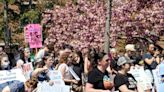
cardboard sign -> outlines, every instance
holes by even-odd
[[[42,46],[42,29],[41,25],[37,24],[31,24],[27,25],[24,29],[25,42],[28,42],[30,44],[30,48],[41,48]]]
[[[22,69],[24,75],[26,79],[26,80],[30,79],[30,75],[33,70],[33,66],[32,63],[25,63],[27,64],[23,64]]]
[[[70,86],[62,85],[64,86],[59,85],[56,85],[50,86],[49,83],[44,81],[45,82],[39,83],[38,84],[37,88],[38,86],[37,91],[38,92],[72,92],[70,90]]]
[[[0,71],[0,84],[10,81],[17,80],[23,82],[27,81],[26,80],[23,74],[21,69],[13,69],[11,70],[6,70]]]
[[[54,83],[54,85],[65,85],[64,81],[62,79],[62,75],[60,71],[54,70],[49,70],[48,74],[50,78],[50,81],[51,79]]]

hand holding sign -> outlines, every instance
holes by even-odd
[[[49,69],[48,74],[50,78],[50,81],[51,79],[54,83],[54,85],[65,85],[64,81],[62,79],[62,75],[60,71],[54,70],[50,70]]]
[[[45,81],[41,83],[38,83],[38,85],[37,92],[70,92],[70,86],[60,85],[54,85],[50,86],[49,83],[48,83]]]
[[[50,86],[53,86],[54,84],[54,82],[50,80],[49,83]]]

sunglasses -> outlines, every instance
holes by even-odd
[[[109,62],[110,59],[107,59],[104,61]]]

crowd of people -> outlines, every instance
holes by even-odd
[[[32,63],[34,70],[31,72],[28,80],[24,82],[18,80],[14,80],[10,81],[0,84],[0,92],[33,92],[37,90],[37,86],[39,82],[47,81],[50,85],[54,85],[53,81],[48,72],[56,70],[60,71],[62,75],[62,79],[66,85],[70,85],[73,92],[115,92],[113,91],[122,92],[156,92],[156,84],[155,86],[152,70],[156,69],[160,64],[164,64],[164,53],[158,48],[154,44],[150,43],[147,48],[146,53],[141,47],[141,51],[136,49],[134,44],[127,44],[125,47],[125,52],[120,52],[115,48],[110,48],[109,54],[91,47],[87,49],[87,50],[83,52],[75,49],[71,46],[66,44],[59,50],[54,50],[53,45],[46,45],[42,48],[33,56],[34,58],[30,57],[32,52],[30,48],[22,48],[18,50],[19,52],[11,58],[9,54],[8,54],[0,47],[0,71],[6,70],[17,69],[22,69],[22,66],[27,63]],[[152,86],[151,88],[143,89],[143,91],[140,90],[141,87],[138,82],[133,75],[129,71],[134,67],[143,67],[145,74],[149,77],[147,78]],[[80,80],[76,80],[70,71],[70,68],[76,73]],[[15,62],[15,65],[12,63]]]

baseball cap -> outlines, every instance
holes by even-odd
[[[120,66],[124,64],[131,63],[133,63],[133,60],[131,60],[124,56],[123,56],[119,57],[119,58],[117,62],[117,65]]]

